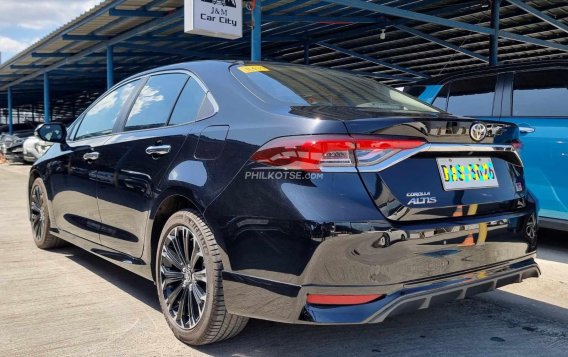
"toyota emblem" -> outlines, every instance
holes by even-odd
[[[482,141],[487,135],[487,127],[482,123],[474,123],[470,128],[470,137],[471,137],[473,141],[478,142]]]

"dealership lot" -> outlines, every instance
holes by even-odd
[[[539,261],[543,274],[540,279],[532,279],[466,300],[445,305],[392,319],[382,324],[344,327],[300,326],[253,320],[242,334],[231,340],[216,345],[191,348],[178,341],[169,330],[161,313],[152,283],[74,247],[68,247],[53,251],[41,251],[34,246],[26,216],[26,189],[28,166],[2,164],[0,171],[0,355],[209,355],[263,356],[268,355],[390,355],[394,354],[421,355],[425,353],[439,355],[533,355],[564,356],[568,354],[568,235],[551,231],[540,232],[546,236],[539,252]]]

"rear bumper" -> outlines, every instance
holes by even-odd
[[[531,258],[524,261],[461,275],[450,279],[414,285],[409,285],[402,289],[373,302],[366,304],[355,306],[333,307],[306,305],[301,319],[316,323],[374,323],[381,322],[389,317],[426,308],[446,302],[463,299],[481,293],[491,291],[497,288],[514,283],[518,283],[525,279],[540,276],[540,269],[534,260]]]
[[[382,322],[389,317],[422,309],[450,301],[459,300],[507,285],[520,282],[525,279],[540,276],[540,270],[532,255],[517,261],[463,273],[448,278],[431,280],[419,283],[393,287],[370,287],[298,286],[260,279],[228,272],[223,272],[225,298],[230,312],[240,315],[289,323],[310,324],[357,324]],[[380,299],[365,304],[342,306],[312,305],[306,303],[308,294],[335,294],[339,295],[383,293],[389,289],[393,290]]]
[[[490,217],[466,217],[444,222],[407,225],[404,230],[382,226],[376,223],[344,223],[342,227],[337,223],[333,224],[333,230],[325,230],[314,224],[309,236],[282,235],[284,228],[267,230],[266,226],[274,227],[275,223],[267,220],[262,229],[256,226],[243,231],[234,244],[227,246],[229,254],[223,275],[226,306],[231,313],[256,318],[293,323],[353,324],[379,322],[391,315],[410,310],[426,308],[438,302],[459,299],[539,275],[539,270],[534,260],[537,243],[534,206],[524,210]],[[362,305],[326,306],[307,304],[307,294],[332,295],[383,295],[380,299]]]

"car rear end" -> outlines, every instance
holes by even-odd
[[[336,105],[342,95],[338,94],[334,104],[310,103],[311,94],[301,96],[308,102],[290,106],[289,114],[305,118],[308,127],[324,119],[343,122],[344,130],[333,133],[303,135],[301,126],[296,135],[273,138],[258,148],[239,173],[206,212],[206,217],[218,226],[224,241],[224,289],[227,305],[231,313],[286,322],[331,324],[379,322],[390,316],[487,291],[541,274],[534,260],[536,245],[536,203],[526,189],[519,154],[518,128],[514,125],[457,118],[408,102],[397,93],[385,92],[395,102],[403,103],[404,110],[393,109],[393,102],[369,101],[363,92],[360,104]],[[336,72],[310,73],[301,77],[302,85],[322,88],[333,85],[335,93],[345,93],[342,83],[352,79],[360,93],[373,83],[340,76],[327,81]],[[295,72],[279,66],[249,69],[261,72]],[[282,74],[275,73],[269,79],[287,83]],[[248,89],[259,90],[238,75]],[[295,94],[302,90],[288,86]]]

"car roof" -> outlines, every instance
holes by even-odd
[[[562,60],[552,60],[548,61],[538,61],[518,63],[498,65],[500,66],[475,68],[434,77],[423,81],[417,82],[416,85],[444,84],[450,81],[467,77],[471,77],[509,72],[530,70],[535,69],[568,68],[568,61]]]
[[[280,65],[302,67],[306,67],[306,65],[300,64],[294,64],[286,62],[266,61],[259,62],[257,61],[235,60],[200,60],[196,61],[184,62],[155,68],[135,74],[123,80],[115,86],[117,86],[133,79],[156,73],[167,71],[184,70],[188,70],[195,73],[198,76],[202,76],[217,75],[223,71],[227,72],[228,68],[234,65]],[[309,66],[308,67],[316,69],[327,69],[319,67]]]

